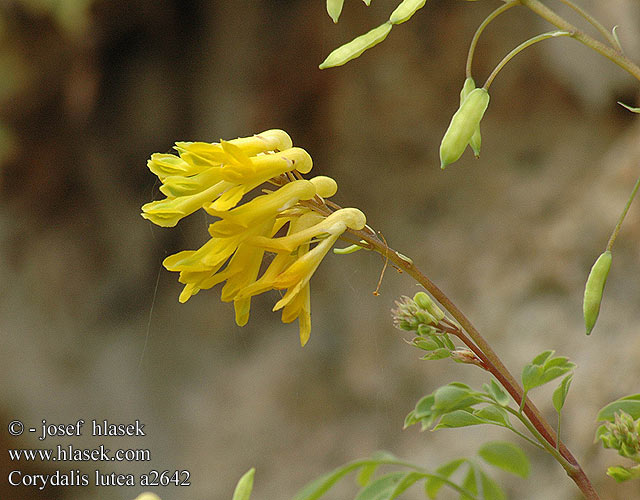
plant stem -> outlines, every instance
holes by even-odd
[[[612,234],[609,240],[607,245],[606,250],[611,251],[613,245],[615,241],[620,230],[621,226],[628,211],[631,205],[640,186],[640,177],[639,177],[623,210],[620,216]]]
[[[559,0],[563,3],[575,11],[600,32],[605,39],[609,42],[609,44],[619,52],[622,52],[622,49],[618,41],[607,28],[604,27],[600,22],[587,12],[583,9],[570,0]]]
[[[562,36],[572,36],[572,33],[565,31],[554,31],[541,34],[527,40],[519,45],[506,55],[494,69],[488,78],[483,87],[488,90],[491,84],[497,75],[510,60],[516,55],[532,45],[539,42],[550,38]]]
[[[499,7],[490,14],[480,25],[477,29],[471,42],[468,53],[466,65],[466,78],[472,78],[472,62],[476,47],[480,36],[489,23],[493,21],[496,17],[512,7],[519,4],[518,0],[514,0]]]
[[[567,31],[572,33],[571,37],[606,57],[629,73],[640,81],[640,68],[623,54],[595,39],[583,32],[550,9],[538,0],[519,0],[520,3],[563,31]]]
[[[522,404],[523,398],[523,391],[518,382],[502,362],[496,353],[464,314],[434,283],[415,266],[411,260],[389,247],[377,237],[372,230],[364,230],[358,231],[350,230],[359,240],[363,240],[374,250],[390,260],[398,269],[407,273],[422,285],[451,315],[462,327],[467,333],[473,342],[465,343],[478,355],[482,354],[481,358],[485,364],[487,369],[509,393],[517,404]],[[599,500],[599,496],[576,459],[565,445],[558,441],[554,430],[531,401],[527,397],[524,403],[523,412],[544,441],[555,451],[565,460],[560,462],[568,474],[588,500]]]

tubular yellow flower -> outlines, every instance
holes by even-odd
[[[168,270],[179,272],[179,282],[184,285],[178,301],[185,302],[200,291],[222,283],[221,301],[234,303],[236,324],[242,326],[248,322],[252,296],[271,290],[287,290],[274,307],[274,311],[282,309],[282,321],[288,323],[298,319],[301,345],[309,340],[311,326],[309,281],[322,260],[339,237],[346,231],[363,229],[366,223],[365,214],[354,208],[336,209],[336,205],[323,201],[337,192],[337,183],[329,177],[319,176],[306,180],[300,177],[312,169],[312,159],[306,151],[293,145],[289,136],[281,130],[270,130],[254,136],[215,143],[193,142],[177,142],[175,148],[179,155],[154,153],[148,162],[148,167],[162,182],[160,190],[167,198],[143,205],[142,216],[158,225],[168,227],[175,226],[180,219],[202,208],[210,215],[218,218],[208,228],[210,239],[198,249],[179,252],[164,259],[163,264]],[[267,182],[272,186],[248,202],[240,204],[244,195]],[[265,252],[272,252],[276,254],[260,277],[259,273]],[[286,236],[275,237],[284,228]]]
[[[302,148],[293,148],[290,137],[282,130],[270,130],[254,136],[216,143],[192,142],[177,142],[176,146],[179,156],[155,153],[148,162],[149,169],[159,177],[163,184],[160,190],[167,198],[142,205],[142,216],[163,227],[173,227],[184,217],[209,204],[216,210],[228,210],[236,205],[246,193],[272,178],[293,170],[308,174],[312,167],[311,157]]]

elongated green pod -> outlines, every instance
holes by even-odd
[[[326,8],[327,12],[335,24],[337,23],[343,8],[344,0],[327,0],[326,4]]]
[[[427,0],[403,0],[393,12],[390,16],[389,21],[393,24],[400,24],[405,22],[411,18],[416,11],[422,8],[425,4]]]
[[[610,270],[612,259],[612,253],[608,250],[600,255],[592,267],[587,280],[585,288],[583,306],[584,319],[586,328],[586,334],[589,335],[593,329],[599,314],[605,283]]]
[[[469,144],[473,151],[477,159],[480,155],[481,145],[481,137],[480,126],[478,125],[471,138]],[[476,88],[475,82],[473,78],[469,77],[466,78],[462,89],[460,93],[460,105],[462,105],[467,96]]]
[[[481,120],[489,104],[489,95],[486,89],[482,88],[476,88],[470,92],[454,115],[446,132],[441,143],[440,150],[441,168],[445,168],[448,165],[458,160],[469,143]]]
[[[339,47],[330,53],[325,60],[319,65],[319,69],[323,69],[342,65],[351,60],[358,57],[366,50],[376,45],[384,40],[389,33],[392,27],[392,23],[387,22],[354,39],[350,42]]]

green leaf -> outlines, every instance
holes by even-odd
[[[496,424],[505,427],[511,427],[509,417],[507,412],[502,408],[498,406],[492,405],[491,406],[487,406],[477,410],[474,410],[473,413],[475,416],[485,420],[489,423]]]
[[[344,0],[326,0],[326,8],[327,12],[332,19],[334,23],[337,23],[340,15],[342,11],[343,7]]]
[[[375,463],[373,464],[366,465],[362,467],[357,477],[357,484],[361,487],[365,487],[370,483],[373,476],[375,472],[379,465]]]
[[[398,497],[405,491],[415,483],[425,477],[425,474],[414,471],[405,474],[405,475],[393,490],[387,500],[392,500]]]
[[[496,381],[492,379],[490,384],[483,384],[483,388],[489,397],[496,401],[499,405],[504,407],[508,406],[511,400],[510,396]]]
[[[461,465],[467,461],[467,459],[463,458],[454,460],[443,465],[436,469],[435,473],[448,479]],[[432,500],[436,498],[439,491],[445,483],[441,479],[430,477],[425,482],[425,494]]]
[[[436,360],[448,358],[450,355],[450,350],[447,348],[439,348],[420,358],[423,360]]]
[[[372,458],[351,462],[335,469],[329,473],[309,483],[300,491],[295,495],[294,500],[316,500],[322,496],[346,475],[353,471],[365,466],[385,464],[392,462],[397,461],[397,458],[388,452],[377,452],[370,457]]]
[[[640,113],[640,107],[632,107],[623,103],[618,101],[617,103],[625,108],[630,111],[637,114]]]
[[[431,414],[433,410],[433,406],[435,401],[435,397],[432,393],[420,399],[416,405],[414,412],[416,418],[420,419]]]
[[[560,413],[564,405],[570,386],[572,380],[573,374],[569,374],[564,378],[560,384],[553,393],[552,400],[554,407],[558,413]]]
[[[387,500],[391,498],[390,496],[398,483],[399,483],[406,474],[405,472],[393,472],[381,476],[359,492],[354,500]]]
[[[532,360],[532,364],[537,365],[543,365],[545,361],[551,357],[555,352],[554,350],[547,350],[545,351],[544,351],[538,355]]]
[[[463,384],[456,383],[452,383],[439,388],[434,393],[434,400],[433,409],[441,414],[450,412],[459,409],[463,409],[483,401],[471,388]]]
[[[482,486],[483,496],[484,500],[505,500],[506,498],[504,493],[498,484],[485,473],[483,471],[479,471]]]
[[[252,492],[255,470],[255,468],[251,468],[250,470],[243,475],[240,479],[237,484],[233,495],[232,500],[249,500]]]
[[[441,419],[439,423],[435,426],[433,430],[436,430],[444,428],[456,428],[490,423],[490,422],[474,415],[468,411],[462,410],[456,410],[452,412],[445,414]]]
[[[529,463],[528,459],[522,450],[517,445],[507,442],[494,441],[487,443],[480,448],[478,452],[479,456],[485,460],[489,464],[526,479],[529,473]]]
[[[475,495],[479,494],[478,493],[478,483],[475,469],[470,462],[470,467],[468,471],[462,484],[462,487],[466,490]],[[469,496],[461,493],[460,498],[462,500],[472,500]]]
[[[417,10],[421,9],[425,4],[427,0],[403,0],[393,12],[390,16],[389,21],[393,24],[400,24],[405,22],[411,18]]]
[[[437,343],[434,339],[430,338],[416,337],[411,343],[420,349],[428,351],[432,351],[436,350],[442,346]]]
[[[538,355],[528,364],[523,368],[522,379],[525,392],[537,387],[545,384],[561,376],[575,368],[575,364],[571,362],[565,357],[553,357],[554,351],[548,350]]]
[[[634,420],[640,418],[640,394],[636,394],[621,398],[611,403],[610,403],[600,410],[597,416],[597,421],[614,421],[615,413],[621,410],[629,414]]]
[[[373,29],[336,49],[330,53],[326,59],[320,64],[319,68],[323,69],[342,65],[353,59],[358,57],[365,51],[373,47],[384,40],[390,32],[392,25],[387,22],[378,27]]]
[[[636,479],[640,478],[640,465],[632,467],[614,466],[607,468],[607,475],[613,478],[618,482],[623,482],[632,479]]]

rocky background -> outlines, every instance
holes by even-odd
[[[516,439],[498,430],[479,428],[421,433],[414,427],[402,432],[403,419],[419,397],[454,379],[478,385],[487,379],[477,369],[445,361],[424,362],[392,327],[389,311],[397,297],[418,290],[412,280],[388,268],[378,297],[372,296],[384,262],[369,253],[327,257],[312,280],[313,330],[308,347],[299,348],[296,325],[283,325],[271,310],[274,296],[257,297],[248,326],[241,329],[234,325],[232,306],[220,303],[218,289],[202,293],[180,306],[177,276],[160,268],[163,257],[178,250],[197,247],[205,240],[206,219],[195,214],[173,230],[156,227],[139,217],[140,205],[161,195],[144,162],[153,151],[167,152],[176,140],[219,140],[282,127],[314,157],[315,172],[333,176],[339,183],[338,203],[361,208],[390,245],[410,257],[463,309],[516,374],[532,356],[547,348],[568,356],[579,365],[565,409],[564,437],[606,499],[628,499],[640,494],[638,484],[618,485],[603,473],[618,457],[593,443],[595,414],[607,402],[640,389],[640,210],[633,206],[618,240],[599,323],[591,337],[583,336],[582,288],[591,264],[602,250],[640,170],[640,123],[615,100],[638,104],[638,84],[617,67],[568,39],[549,40],[516,57],[493,83],[491,104],[483,123],[483,155],[479,161],[468,155],[442,173],[437,148],[458,100],[468,44],[476,27],[494,6],[491,2],[430,1],[409,23],[395,28],[384,43],[344,67],[320,71],[316,67],[332,49],[385,20],[395,3],[377,0],[368,8],[356,0],[347,1],[339,25],[333,25],[320,1],[223,2],[183,1],[4,0],[0,5],[0,409],[1,421],[73,423],[80,418],[126,423],[139,419],[147,425],[145,438],[52,438],[46,443],[150,449],[152,462],[79,464],[80,470],[139,474],[151,470],[190,470],[192,487],[154,490],[166,500],[230,499],[236,480],[251,466],[258,468],[253,499],[289,499],[304,483],[343,463],[383,449],[428,467],[467,454],[489,439]],[[481,40],[474,67],[479,82],[519,42],[550,27],[528,12],[516,7],[490,26]],[[535,464],[529,480],[503,479],[511,499],[577,499],[580,495],[557,464],[524,444]],[[580,2],[608,26],[619,25],[619,36],[629,56],[640,61],[640,6],[633,0]],[[130,500],[144,488],[11,488],[1,479],[0,499]],[[28,433],[17,439],[0,431],[2,478],[16,467],[33,474],[69,470],[73,465],[9,463],[6,448],[45,446]],[[534,400],[552,420],[551,387],[536,390]],[[354,496],[351,482],[327,498],[343,500]],[[424,498],[417,487],[406,499]]]

